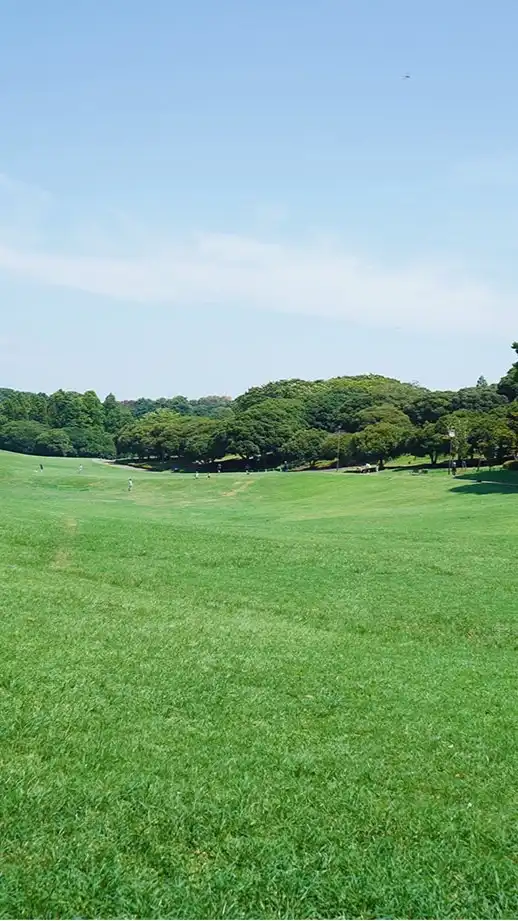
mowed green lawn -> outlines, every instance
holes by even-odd
[[[37,459],[0,453],[0,916],[23,918],[139,917],[143,918],[420,917],[512,918],[518,916],[518,489],[435,473],[417,478],[405,472],[362,477],[335,473],[231,475],[210,478],[133,472],[134,492],[127,494],[128,471],[89,461],[80,475],[77,461],[46,459],[40,474]]]

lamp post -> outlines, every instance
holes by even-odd
[[[336,471],[339,472],[340,454],[340,445],[341,435],[342,433],[340,427],[337,432],[337,452]]]
[[[453,441],[455,437],[456,433],[454,429],[451,429],[447,432],[450,439],[450,456],[449,463],[448,472],[450,475],[452,471],[453,455]]]

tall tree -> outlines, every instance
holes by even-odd
[[[181,451],[182,455],[187,461],[192,462],[197,460],[205,462],[213,460],[218,456],[219,442],[217,436],[219,427],[217,419],[198,417],[191,417],[192,421],[187,425],[182,442]]]
[[[27,454],[32,454],[37,453],[36,448],[36,443],[39,437],[48,430],[42,424],[35,421],[25,420],[9,421],[3,426],[0,435],[0,448],[5,450]]]
[[[511,402],[518,398],[518,361],[512,365],[507,374],[502,377],[497,386],[498,392]],[[518,342],[514,342],[512,347],[518,355]]]
[[[298,400],[269,398],[241,412],[237,412],[230,420],[224,422],[227,444],[229,453],[234,453],[246,459],[256,456],[272,455],[274,458],[279,456],[282,447],[298,429],[302,428],[303,404]]]
[[[287,461],[288,460],[304,464],[309,464],[312,468],[317,461],[323,457],[323,447],[327,438],[326,433],[318,429],[300,429],[293,434],[281,448],[281,453]]]
[[[75,451],[65,430],[45,428],[36,439],[34,449],[34,453],[45,456],[59,456],[63,457],[75,454]]]
[[[438,426],[438,430],[443,433],[448,440],[456,457],[460,460],[466,459],[470,454],[470,442],[469,440],[470,432],[477,420],[478,416],[465,410],[460,410],[442,418]],[[451,431],[454,435],[450,436]]]
[[[518,382],[518,361],[514,363],[512,367],[512,371],[514,375],[514,379]],[[512,347],[516,354],[518,355],[518,341],[515,341],[512,345]]]
[[[49,397],[47,406],[48,422],[52,428],[63,428],[73,426],[81,426],[83,421],[83,401],[81,395],[75,392],[68,392],[61,389],[54,393]]]
[[[508,408],[507,419],[507,425],[515,434],[518,443],[518,399],[510,404]]]
[[[516,439],[515,433],[505,420],[495,414],[480,415],[479,421],[472,428],[469,435],[469,441],[478,452],[492,463],[503,461],[507,455],[513,452]]]
[[[438,459],[441,454],[447,454],[449,447],[447,434],[439,428],[437,423],[427,422],[422,427],[416,428],[408,446],[410,452],[417,457],[429,457],[432,465],[437,464]]]
[[[403,453],[410,434],[407,429],[387,422],[380,422],[368,426],[353,436],[352,446],[358,458],[363,460],[377,462],[383,467],[386,461]]]
[[[29,420],[31,417],[30,413],[31,405],[30,395],[28,394],[16,391],[11,391],[9,395],[2,401],[2,415],[9,421],[16,421]]]
[[[117,401],[113,393],[108,394],[103,403],[103,421],[104,427],[110,434],[115,435],[119,433],[125,425],[129,425],[134,418],[129,408]]]
[[[36,421],[46,424],[48,420],[48,396],[44,393],[39,393],[37,394],[31,394],[30,399],[29,418]]]
[[[81,398],[81,422],[84,426],[101,427],[104,425],[104,419],[103,406],[95,391],[89,390],[84,393]]]

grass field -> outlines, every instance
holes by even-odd
[[[36,459],[0,453],[0,916],[21,918],[158,917],[209,918],[311,917],[518,918],[518,489],[494,472],[492,485],[438,473],[420,477],[391,472],[365,477],[330,473],[237,475],[205,478],[133,471],[134,490],[127,494],[127,471],[96,463],[46,459],[39,474]]]

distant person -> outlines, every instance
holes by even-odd
[[[221,463],[218,463],[217,468],[217,473],[220,474],[221,474],[222,470],[222,466]]]
[[[465,459],[463,459],[462,462],[462,470],[467,469],[467,463]]]
[[[128,480],[128,492],[131,492],[133,488],[133,481],[130,477]]]
[[[39,467],[40,471],[43,471],[44,467],[43,469],[43,464],[41,463],[40,462]]]
[[[82,473],[83,471],[83,467],[82,463],[79,467],[79,473]]]
[[[451,465],[452,475],[455,477],[457,474],[457,464],[455,460],[453,460]]]
[[[195,474],[195,478],[198,479],[199,477],[199,471],[196,471]]]
[[[211,474],[210,471],[207,475],[207,478],[211,478]]]

